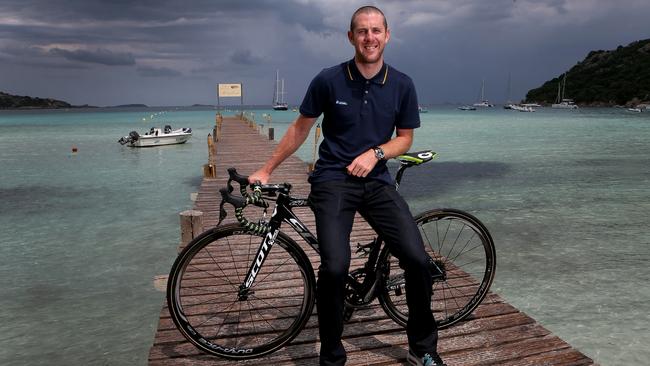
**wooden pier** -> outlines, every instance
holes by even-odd
[[[507,303],[498,295],[490,293],[470,319],[448,329],[440,331],[439,352],[449,366],[492,365],[595,365],[593,361],[547,330],[533,319]],[[211,155],[205,171],[207,177],[203,179],[194,209],[202,212],[201,220],[204,228],[212,227],[217,224],[220,199],[218,189],[224,186],[227,178],[226,168],[235,166],[241,174],[249,174],[262,165],[272,152],[276,144],[252,122],[233,117],[224,118],[220,128],[214,132],[219,138],[216,143],[210,143]],[[186,341],[174,325],[164,302],[158,327],[149,356],[149,365],[318,365],[318,351],[319,347],[316,317],[312,316],[306,327],[296,339],[281,350],[262,358],[237,362],[206,355]],[[348,365],[406,365],[405,357],[408,347],[405,331],[384,314],[376,301],[370,308],[355,312],[344,331],[344,344],[348,353]],[[307,182],[308,164],[292,156],[277,169],[272,178],[274,182],[289,182],[293,184],[293,194],[307,196],[310,187]],[[352,242],[366,242],[374,235],[365,222],[358,217],[353,232]],[[313,216],[308,209],[299,209],[295,211],[313,231]],[[300,240],[296,240],[310,257],[314,268],[318,267],[318,255]],[[352,267],[360,262],[353,260]]]

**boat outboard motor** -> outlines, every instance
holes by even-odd
[[[139,134],[135,131],[131,131],[128,136],[124,136],[119,139],[118,142],[122,145],[124,145],[128,143],[132,143],[138,140],[139,138]]]
[[[172,129],[170,125],[165,125],[164,128],[164,133],[167,134],[171,133]]]

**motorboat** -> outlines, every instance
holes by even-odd
[[[144,134],[140,134],[136,131],[132,131],[126,136],[121,137],[118,142],[123,145],[127,145],[131,147],[147,147],[167,145],[178,144],[182,144],[186,142],[191,138],[192,134],[191,128],[172,129],[171,125],[166,125],[163,129],[154,127]]]
[[[494,105],[490,103],[486,100],[482,100],[484,101],[478,102],[473,104],[474,107],[493,107]]]
[[[458,107],[459,110],[468,111],[472,111],[476,110],[476,107],[467,105],[462,106]]]
[[[511,104],[510,107],[511,110],[514,110],[522,112],[534,112],[535,110],[533,107],[529,106],[520,105],[516,104]]]
[[[420,106],[418,106],[419,113],[427,113],[428,111],[428,109],[424,107]]]

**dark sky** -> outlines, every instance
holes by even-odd
[[[352,12],[366,3],[354,0],[288,1],[255,0],[139,1],[117,0],[0,0],[0,90],[14,94],[57,98],[76,104],[107,105],[142,103],[154,106],[170,105],[215,104],[216,83],[243,82],[246,104],[271,104],[276,68],[285,80],[288,102],[299,103],[309,82],[318,71],[351,58],[354,52],[345,36]],[[518,100],[529,90],[558,75],[583,59],[590,50],[612,49],[636,40],[650,38],[650,0],[501,0],[408,1],[388,0],[369,3],[384,9],[393,36],[386,50],[386,61],[414,78],[421,104],[476,102],[484,78],[486,98],[500,103],[507,99],[508,74],[511,80],[511,99]]]

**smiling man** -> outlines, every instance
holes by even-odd
[[[354,59],[321,71],[311,82],[300,108],[300,115],[289,128],[271,157],[262,168],[250,176],[250,181],[268,182],[272,171],[304,142],[317,118],[324,114],[322,125],[324,139],[319,148],[319,158],[309,179],[312,186],[309,201],[315,215],[321,262],[318,273],[317,294],[317,307],[321,345],[320,365],[345,365],[346,353],[341,340],[343,330],[345,285],[351,260],[350,235],[355,213],[359,212],[384,239],[405,272],[407,305],[409,309],[407,335],[410,349],[407,358],[410,364],[430,366],[444,365],[437,353],[437,327],[431,311],[432,282],[428,261],[419,232],[406,203],[397,192],[386,165],[386,160],[407,152],[413,142],[413,130],[420,126],[417,96],[412,80],[406,75],[384,63],[383,51],[391,38],[384,13],[374,6],[363,6],[352,15],[348,38],[355,51]]]

